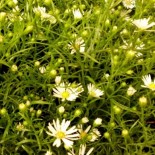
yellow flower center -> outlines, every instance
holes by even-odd
[[[89,92],[90,96],[95,97],[96,97],[96,93],[93,91],[91,91]]]
[[[65,133],[61,131],[59,131],[56,133],[56,137],[60,139],[66,138],[65,137]]]
[[[62,98],[67,99],[69,96],[70,95],[69,92],[65,91],[62,93]]]
[[[83,132],[80,133],[80,138],[82,139],[86,137],[87,135],[87,133],[83,131]]]
[[[151,83],[147,86],[152,90],[155,90],[155,83]]]
[[[80,44],[78,43],[76,43],[74,44],[75,50],[79,50],[80,48]]]
[[[126,0],[123,2],[127,5],[131,5],[132,4],[132,0]]]

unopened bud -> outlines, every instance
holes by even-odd
[[[141,107],[145,107],[147,104],[147,98],[143,96],[139,98],[139,104]]]

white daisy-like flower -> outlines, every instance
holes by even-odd
[[[70,121],[66,121],[64,118],[60,124],[60,120],[59,119],[55,120],[57,121],[53,120],[53,126],[50,122],[48,125],[48,128],[50,132],[47,131],[46,133],[51,136],[56,138],[56,139],[53,144],[53,146],[60,147],[60,146],[63,140],[63,144],[64,142],[65,146],[70,147],[72,147],[72,146],[74,142],[72,141],[80,139],[79,138],[79,133],[78,135],[76,126],[74,126],[70,128],[69,127],[70,123],[71,123]]]
[[[90,124],[85,130],[84,130],[82,125],[78,125],[77,129],[78,127],[78,130],[80,139],[87,139],[88,135],[89,130],[90,132],[91,126]]]
[[[42,20],[48,20],[53,24],[57,23],[56,22],[56,18],[53,16],[47,13],[46,12],[46,8],[44,7],[37,6],[39,7],[36,7],[33,9],[34,13],[40,15]]]
[[[136,91],[137,90],[132,87],[133,86],[128,86],[130,87],[127,89],[127,94],[128,96],[132,96]]]
[[[84,143],[82,146],[81,144],[78,152],[78,155],[90,155],[94,149],[93,147],[88,150],[88,152],[86,152],[86,146]],[[66,154],[69,155],[77,155],[77,153],[74,153],[76,152],[72,149],[71,151]]]
[[[50,151],[48,151],[44,154],[47,155],[52,155],[52,152]]]
[[[56,88],[53,88],[54,94],[55,97],[63,99],[61,100],[63,101],[67,100],[70,101],[75,101],[76,99],[80,94],[83,90],[82,86],[81,85],[77,85],[79,86],[73,88],[70,83],[65,83],[64,82],[60,83],[57,87],[56,85]]]
[[[149,74],[144,76],[143,75],[142,79],[144,83],[144,85],[141,85],[142,87],[152,89],[150,90],[155,91],[155,79],[153,80],[151,79],[151,75]]]
[[[76,39],[75,42],[70,42],[68,45],[68,46],[71,50],[71,54],[73,54],[77,52],[78,50],[80,53],[84,53],[85,51],[85,43],[83,39],[81,38],[83,37],[80,37]]]
[[[90,84],[87,85],[88,91],[88,93],[90,96],[98,98],[104,94],[104,91],[101,90],[97,88],[96,87],[95,85],[90,83]]]
[[[80,10],[78,9],[74,9],[76,10],[73,10],[74,19],[82,19],[83,16]]]
[[[101,135],[98,129],[97,128],[93,128],[91,131],[91,125],[90,125],[84,130],[82,125],[78,125],[78,131],[80,135],[80,137],[79,135],[80,139],[85,140],[90,140],[88,141],[93,142],[98,139],[99,135],[100,137]]]
[[[144,18],[142,19],[137,19],[132,21],[132,23],[140,29],[143,30],[145,30],[155,25],[155,22],[149,23],[149,17],[148,19]]]
[[[63,101],[67,100],[70,101],[75,101],[78,96],[78,94],[74,93],[74,90],[70,88],[64,88],[60,86],[55,87],[57,88],[53,88],[54,94],[55,97],[63,99],[61,100]]]
[[[135,6],[135,0],[123,0],[122,2],[125,8],[126,7],[128,9],[133,9]]]

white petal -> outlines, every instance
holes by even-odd
[[[61,140],[60,139],[56,139],[53,144],[53,146],[59,147],[61,144]]]
[[[65,138],[62,139],[62,140],[65,144],[65,145],[69,147],[73,145],[73,141],[71,141]]]

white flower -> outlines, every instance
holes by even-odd
[[[50,151],[48,151],[44,154],[47,155],[52,155],[52,152]]]
[[[81,19],[83,16],[80,10],[78,9],[74,10],[73,11],[74,19]]]
[[[135,7],[135,0],[123,0],[122,2],[125,8],[126,7],[127,9],[131,9]]]
[[[86,145],[84,143],[82,146],[81,144],[78,152],[78,155],[90,155],[94,149],[93,147],[89,149],[89,150],[86,154]],[[74,150],[72,149],[69,153],[68,151],[68,155],[73,155],[77,155],[77,153],[75,154]]]
[[[75,42],[68,44],[68,46],[71,50],[71,54],[73,54],[77,52],[78,50],[80,53],[84,53],[85,51],[85,44],[84,40],[80,37],[76,39]]]
[[[53,16],[47,13],[46,14],[46,9],[47,8],[43,7],[37,6],[39,7],[35,7],[33,10],[35,14],[40,15],[42,20],[46,20],[46,19],[50,21],[52,24],[56,23],[56,18]]]
[[[132,23],[138,27],[139,29],[144,30],[149,28],[155,25],[155,22],[153,22],[149,24],[149,17],[148,19],[144,18],[142,19],[133,20]]]
[[[80,84],[76,86],[78,87],[73,88],[70,83],[66,83],[66,85],[63,81],[63,83],[59,83],[61,84],[59,85],[55,88],[53,88],[54,94],[54,96],[62,99],[62,101],[68,100],[69,101],[75,101],[76,99],[83,90],[82,86]]]
[[[56,138],[56,139],[53,144],[53,146],[60,147],[62,141],[64,142],[65,146],[70,147],[73,145],[73,141],[76,140],[80,139],[79,138],[79,134],[77,133],[75,132],[77,132],[77,128],[74,126],[68,129],[69,126],[71,122],[69,121],[65,121],[65,120],[64,118],[60,124],[60,120],[59,119],[55,120],[57,121],[53,120],[53,127],[50,122],[48,125],[48,128],[50,132],[47,131],[47,135],[48,134],[51,136]]]
[[[60,86],[55,87],[57,88],[53,88],[54,94],[55,97],[63,99],[61,100],[63,101],[67,100],[70,101],[75,101],[75,99],[79,96],[75,93],[74,92],[71,88],[64,88]]]
[[[151,79],[151,75],[149,74],[144,76],[143,75],[142,79],[144,83],[144,85],[141,85],[142,87],[151,89],[153,92],[155,89],[155,79],[153,80]]]
[[[95,85],[90,83],[90,84],[87,85],[88,91],[88,93],[90,96],[98,98],[104,94],[105,93],[101,90],[96,88]]]
[[[130,87],[127,89],[127,94],[128,96],[132,96],[136,91],[137,90],[132,87],[133,86],[128,86]]]
[[[91,126],[90,124],[85,130],[83,130],[83,126],[82,125],[78,125],[78,131],[80,135],[80,137],[79,135],[80,139],[87,139],[88,135],[89,130],[90,132]]]
[[[100,137],[101,135],[97,128],[94,128],[91,132],[90,128],[91,130],[91,125],[90,125],[84,130],[82,125],[78,125],[78,131],[80,135],[80,139],[84,140],[88,140],[92,142],[98,139],[99,135]]]

